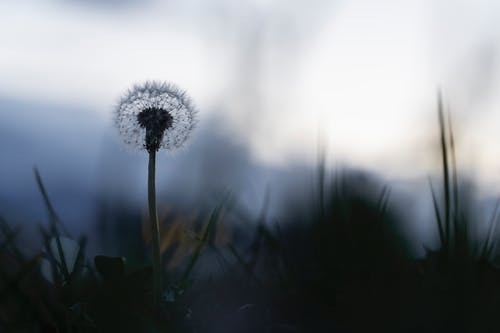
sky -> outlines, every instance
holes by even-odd
[[[477,167],[493,178],[500,165],[500,150],[494,147],[499,100],[498,87],[498,28],[499,3],[493,0],[468,1],[392,0],[310,1],[209,1],[27,1],[0,3],[0,73],[0,96],[63,105],[85,108],[104,121],[110,122],[110,110],[122,92],[133,83],[151,79],[174,81],[190,93],[205,117],[219,113],[231,130],[250,146],[254,158],[264,164],[285,165],[292,159],[314,160],[319,141],[324,142],[335,159],[346,163],[371,165],[377,169],[399,173],[411,166],[424,173],[433,166],[434,158],[423,156],[434,138],[436,96],[439,88],[454,111],[458,131],[463,132],[465,161],[475,151]]]
[[[103,153],[103,141],[112,139],[112,111],[122,93],[135,83],[147,80],[165,80],[176,83],[192,97],[200,112],[200,133],[215,132],[249,154],[250,162],[274,170],[299,163],[315,164],[319,149],[326,149],[331,165],[359,166],[385,175],[393,180],[423,178],[436,171],[439,166],[437,143],[438,130],[436,108],[438,91],[442,92],[446,104],[452,111],[459,165],[494,190],[500,190],[500,148],[498,144],[500,120],[500,70],[498,65],[500,46],[500,3],[495,0],[330,0],[246,0],[92,1],[76,0],[0,1],[0,103],[0,118],[12,133],[33,133],[33,138],[59,138],[76,133],[65,145],[79,148],[80,159],[76,158],[87,178],[91,179]],[[38,147],[42,152],[23,158],[40,161],[51,154]],[[3,175],[4,180],[14,182],[15,177]],[[189,159],[184,151],[179,159]]]

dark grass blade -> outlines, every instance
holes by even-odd
[[[334,182],[333,187],[334,189],[335,203],[332,208],[334,211],[336,210],[339,217],[337,222],[341,223],[348,220],[347,212],[345,208],[346,206],[346,202],[344,196],[346,187],[345,180],[346,176],[345,175],[345,170],[337,168],[335,172],[336,173]],[[324,221],[327,222],[329,221]]]
[[[463,226],[463,228],[461,231],[461,237],[457,246],[461,246],[463,250],[463,256],[468,259],[470,259],[471,258],[473,254],[471,250],[470,240],[469,233],[469,226],[467,222],[467,221],[463,215],[461,215],[461,224],[459,220],[458,223]]]
[[[57,224],[59,228],[63,231],[64,235],[69,237],[70,233],[69,232],[64,225],[53,207],[41,177],[38,168],[34,167],[34,172],[38,187],[41,193],[46,207],[49,215],[49,219],[52,224]]]
[[[459,199],[458,176],[458,166],[456,158],[456,152],[454,135],[451,116],[451,113],[448,109],[448,124],[450,148],[452,168],[453,190],[453,206],[456,216],[458,216],[459,204]]]
[[[199,241],[194,253],[182,277],[181,281],[181,285],[185,286],[188,282],[191,274],[203,250],[209,239],[211,233],[215,233],[217,223],[220,218],[222,210],[226,201],[230,196],[230,194],[228,194],[217,207],[215,207],[210,216],[207,224],[203,233],[199,239]]]
[[[262,281],[257,277],[251,264],[247,263],[237,250],[231,243],[228,247],[231,253],[236,259],[237,261],[241,266],[246,274],[255,280],[258,284],[262,286],[264,285]]]
[[[61,263],[62,272],[65,279],[67,281],[69,280],[70,276],[67,266],[63,249],[61,244],[59,232],[57,226],[59,219],[52,205],[44,185],[38,169],[34,166],[34,171],[36,180],[40,191],[49,214],[50,230],[53,237],[55,237],[59,256]],[[49,249],[51,244],[48,244]]]
[[[326,155],[324,147],[319,146],[318,151],[318,164],[317,168],[318,176],[317,182],[318,190],[318,208],[319,212],[318,221],[323,221],[325,213],[325,192],[326,170]]]
[[[459,242],[458,235],[460,226],[460,222],[467,223],[467,220],[464,219],[460,220],[459,203],[458,173],[458,165],[456,159],[456,153],[451,114],[450,110],[448,109],[448,124],[449,149],[451,161],[451,170],[452,174],[451,176],[452,180],[451,191],[452,201],[450,198],[450,213],[454,216],[449,218],[453,220],[453,228],[455,232],[455,243]],[[468,236],[466,233],[461,240],[468,242]],[[468,232],[467,226],[463,226],[466,228],[461,232]],[[468,244],[464,244],[465,246]]]
[[[78,243],[79,247],[77,255],[75,262],[73,266],[73,270],[71,273],[71,277],[73,278],[81,274],[82,271],[85,266],[85,253],[87,241],[86,237],[82,237],[79,241]]]
[[[445,237],[443,222],[441,216],[441,214],[439,210],[439,207],[434,189],[432,183],[431,179],[430,178],[428,179],[432,197],[433,201],[433,205],[437,223],[440,241],[443,248],[446,248],[446,243],[447,241]]]
[[[440,140],[442,157],[443,173],[444,199],[444,210],[445,208],[444,217],[444,235],[447,239],[447,242],[445,242],[445,249],[448,254],[449,249],[450,229],[450,187],[449,170],[450,172],[448,157],[448,145],[446,135],[446,126],[444,118],[444,113],[442,97],[441,92],[439,92],[438,97],[438,113],[440,133]]]
[[[62,284],[61,277],[59,273],[62,269],[62,268],[56,259],[53,253],[50,244],[51,235],[42,227],[44,226],[39,226],[39,231],[42,236],[45,249],[45,257],[50,263],[52,270],[52,275],[53,281],[56,286],[61,286]]]
[[[389,200],[391,191],[391,188],[388,186],[384,186],[378,200],[377,207],[378,207],[378,211],[380,215],[381,223],[384,219],[386,214]]]

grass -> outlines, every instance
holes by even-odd
[[[364,173],[344,171],[330,176],[323,152],[319,156],[315,182],[310,185],[313,196],[303,195],[301,203],[290,202],[285,214],[280,221],[268,221],[270,194],[267,190],[261,212],[254,221],[238,208],[236,197],[227,193],[206,217],[189,218],[169,216],[170,223],[163,223],[161,238],[163,262],[161,272],[165,290],[158,305],[153,302],[153,269],[149,263],[146,243],[131,263],[124,257],[99,256],[87,258],[87,238],[75,239],[65,227],[52,204],[39,171],[35,168],[35,179],[48,213],[48,224],[39,227],[44,249],[31,257],[24,253],[18,238],[21,231],[0,218],[0,331],[13,332],[362,332],[370,331],[391,332],[489,332],[498,330],[497,316],[500,311],[500,272],[495,265],[497,235],[496,229],[500,206],[498,201],[484,232],[477,232],[480,223],[473,213],[474,200],[461,184],[450,112],[446,112],[439,96],[438,117],[442,163],[442,184],[439,188],[429,178],[429,184],[440,248],[427,251],[425,258],[415,258],[407,247],[399,201],[392,196],[391,187],[376,181]],[[216,240],[227,229],[232,236],[222,243]],[[230,222],[235,219],[247,221],[246,226],[238,227]],[[135,216],[129,218],[130,223],[140,224]],[[127,220],[120,217],[120,227]]]

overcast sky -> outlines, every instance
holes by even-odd
[[[0,1],[0,98],[56,105],[69,112],[85,109],[93,117],[102,117],[103,122],[110,122],[111,109],[121,93],[135,82],[151,79],[172,81],[188,91],[198,106],[203,121],[218,113],[238,141],[248,144],[254,160],[265,165],[284,166],[292,160],[315,160],[318,141],[325,141],[333,159],[338,162],[364,165],[373,169],[403,175],[428,173],[437,163],[432,151],[437,129],[435,109],[438,86],[453,109],[460,148],[459,161],[466,167],[475,167],[486,178],[495,180],[500,169],[500,102],[499,61],[500,2],[493,0],[382,0],[306,1],[292,0],[258,1],[206,0],[138,1],[51,1]]]

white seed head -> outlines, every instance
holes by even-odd
[[[173,150],[181,147],[185,144],[196,124],[196,118],[197,112],[190,99],[185,92],[174,85],[163,82],[149,81],[142,84],[136,85],[121,98],[115,110],[114,120],[120,135],[126,145],[135,150],[145,150],[149,151],[162,149]]]

